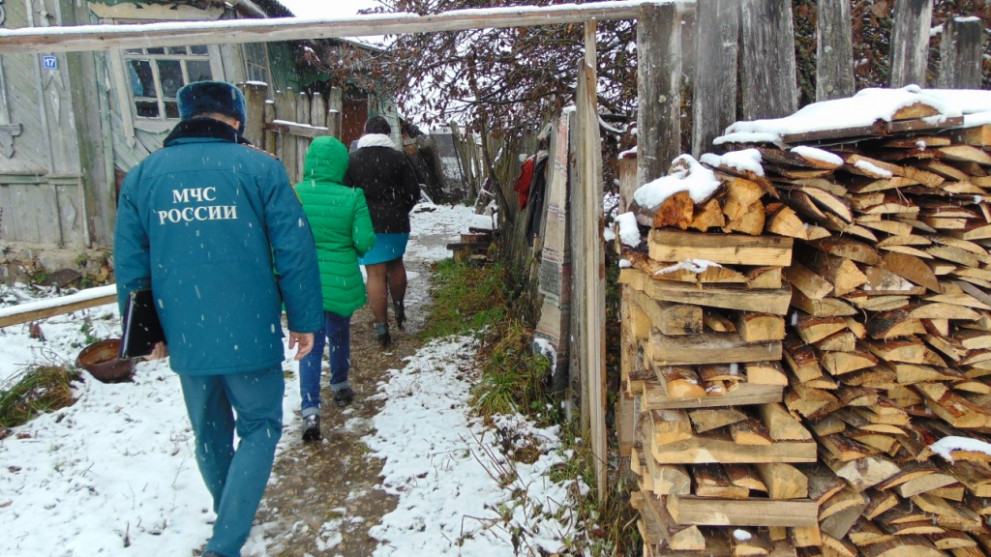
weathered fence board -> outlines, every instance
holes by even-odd
[[[605,413],[606,401],[605,341],[604,333],[605,313],[605,268],[602,238],[602,168],[595,67],[596,46],[594,21],[585,25],[585,59],[580,63],[576,96],[576,139],[573,149],[576,173],[572,192],[574,232],[572,236],[574,259],[575,300],[572,323],[576,350],[581,350],[581,358],[572,361],[577,364],[577,379],[582,385],[583,424],[587,424],[597,480],[596,485],[600,501],[607,499],[606,464],[608,457]]]
[[[818,0],[817,31],[816,102],[851,96],[855,91],[853,68],[853,51],[851,7],[849,0]]]
[[[637,113],[638,139],[638,178],[641,184],[666,174],[670,161],[682,153],[680,119],[682,74],[681,17],[678,7],[674,5],[644,5],[638,23],[638,29],[649,29],[651,32],[637,32],[638,62],[638,97],[641,101]]]
[[[713,138],[723,134],[727,127],[737,120],[736,106],[738,86],[737,62],[739,46],[739,0],[712,0],[698,4],[696,15],[695,52],[696,70],[693,86],[693,124],[692,153],[696,158],[711,150]]]
[[[797,110],[797,94],[794,28],[792,16],[791,3],[778,0],[742,0],[741,32],[742,44],[741,69],[742,119],[748,120],[783,117],[791,114]]]
[[[932,0],[899,0],[895,3],[894,26],[891,37],[890,79],[889,83],[891,87],[901,87],[912,84],[926,85],[926,71],[933,2]]]
[[[984,26],[981,20],[975,17],[953,18],[945,24],[940,46],[941,60],[937,86],[941,88],[980,89],[982,85],[982,74],[981,70],[983,46]]]

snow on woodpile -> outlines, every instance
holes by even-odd
[[[701,156],[695,167],[679,159],[671,175],[641,187],[632,208],[648,231],[648,252],[625,252],[623,341],[625,398],[640,409],[630,456],[642,487],[634,502],[640,512],[645,541],[654,551],[703,550],[713,555],[762,554],[816,548],[843,555],[942,555],[953,549],[970,548],[985,555],[989,548],[984,517],[991,514],[991,438],[991,219],[991,91],[933,90],[912,86],[894,90],[868,89],[850,98],[813,104],[786,118],[733,123],[715,143],[725,152]],[[712,175],[718,185],[703,192],[683,186],[688,176]],[[663,183],[675,185],[663,197],[655,191]]]

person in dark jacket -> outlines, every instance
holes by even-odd
[[[297,347],[297,361],[312,349],[314,332],[321,328],[320,279],[312,233],[283,166],[277,159],[252,147],[241,135],[245,119],[244,97],[236,87],[223,82],[194,82],[177,91],[180,120],[161,148],[128,172],[122,186],[116,220],[114,255],[119,303],[122,309],[131,290],[151,288],[163,329],[173,370],[177,372],[196,443],[196,462],[213,499],[216,520],[203,556],[238,557],[248,535],[272,468],[276,446],[282,432],[283,362],[285,358],[281,317],[284,303],[288,321],[290,350]]]
[[[376,236],[375,247],[358,260],[366,269],[368,298],[375,321],[376,336],[384,348],[391,343],[388,322],[388,299],[392,298],[397,328],[402,329],[406,319],[404,301],[407,285],[407,277],[403,259],[411,228],[409,214],[419,199],[420,191],[415,172],[404,153],[396,148],[389,136],[392,128],[384,118],[378,116],[368,119],[356,150],[351,153],[345,184],[361,188],[365,194]]]
[[[363,191],[341,184],[348,166],[348,151],[342,142],[332,136],[322,136],[314,139],[306,153],[304,164],[304,180],[296,185],[295,189],[310,223],[315,241],[320,271],[325,326],[315,334],[314,348],[300,363],[301,416],[304,422],[303,441],[320,440],[320,380],[325,339],[329,341],[331,379],[330,384],[336,406],[344,407],[352,402],[355,395],[348,382],[350,363],[350,316],[366,302],[365,285],[357,259],[374,245],[375,234]]]

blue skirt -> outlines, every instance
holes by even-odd
[[[409,237],[409,233],[385,233],[375,235],[376,239],[375,244],[372,249],[357,259],[360,265],[371,265],[388,262],[399,258],[403,256],[405,252]]]

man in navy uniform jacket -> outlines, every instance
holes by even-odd
[[[224,82],[189,83],[177,93],[181,121],[158,150],[131,170],[122,184],[116,223],[114,259],[120,308],[132,290],[150,287],[164,331],[171,368],[179,375],[185,403],[195,436],[197,461],[218,515],[203,556],[239,557],[272,469],[276,445],[282,429],[283,370],[284,350],[281,314],[284,303],[288,321],[290,349],[297,347],[297,361],[312,349],[313,335],[323,324],[320,283],[315,248],[309,225],[281,162],[250,145],[241,134],[245,119],[244,97],[237,88]],[[234,446],[235,430],[241,442]]]

